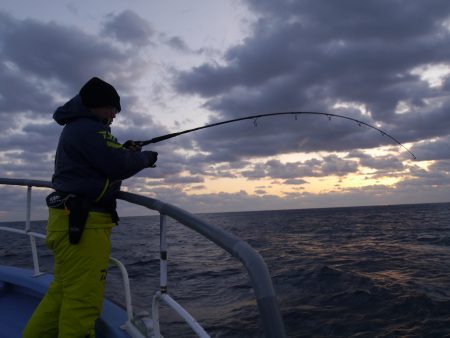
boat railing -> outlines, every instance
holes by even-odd
[[[266,337],[286,337],[285,330],[278,303],[267,266],[261,255],[243,240],[221,228],[205,222],[189,212],[159,200],[128,192],[121,191],[118,196],[119,199],[160,212],[160,290],[155,293],[152,304],[152,319],[147,318],[135,319],[133,313],[129,280],[125,266],[117,259],[110,257],[110,263],[118,267],[122,275],[125,297],[125,304],[128,320],[122,327],[133,337],[143,337],[148,336],[161,337],[159,322],[159,303],[163,302],[184,319],[194,332],[200,337],[210,337],[193,317],[178,303],[169,294],[167,288],[168,275],[167,270],[167,216],[195,231],[211,241],[229,253],[243,264],[249,275],[256,299],[263,331]],[[17,233],[29,236],[33,260],[34,276],[41,275],[35,238],[45,239],[45,235],[31,230],[31,197],[32,187],[53,188],[50,182],[35,180],[0,178],[0,184],[27,186],[26,218],[24,230],[8,227],[0,227],[0,230]]]

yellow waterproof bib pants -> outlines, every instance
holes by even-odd
[[[49,217],[47,229],[46,245],[54,252],[54,278],[46,294],[32,316],[23,333],[23,338],[76,338],[95,337],[94,327],[95,321],[99,316],[101,311],[110,252],[110,236],[111,230],[114,225],[109,214],[97,212],[90,212],[80,242],[75,245],[70,244],[68,233],[68,216],[60,209],[49,208]]]

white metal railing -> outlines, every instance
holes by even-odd
[[[133,314],[129,279],[125,266],[117,259],[110,257],[110,263],[118,267],[122,275],[125,297],[125,304],[128,320],[122,326],[132,338],[161,337],[159,321],[159,304],[161,300],[178,314],[191,328],[198,336],[204,338],[209,336],[196,320],[179,304],[167,293],[167,265],[166,216],[169,216],[184,225],[194,230],[224,249],[241,261],[249,275],[254,289],[263,330],[266,337],[272,337],[281,338],[286,336],[283,322],[269,272],[262,257],[244,241],[220,228],[204,222],[193,215],[181,209],[158,200],[126,192],[120,191],[118,198],[160,212],[160,290],[155,293],[152,303],[152,319],[145,317],[136,319]],[[33,180],[0,178],[0,184],[11,185],[27,186],[27,197],[25,230],[6,227],[0,227],[0,230],[29,235],[33,259],[34,277],[43,274],[40,270],[35,238],[45,238],[45,235],[31,231],[31,192],[33,186],[51,188],[51,182]]]
[[[209,337],[209,336],[196,320],[180,305],[171,297],[167,293],[167,244],[166,237],[167,233],[166,220],[166,215],[160,213],[160,291],[156,292],[153,298],[152,307],[153,329],[155,338],[160,338],[161,336],[159,322],[159,302],[162,301],[184,319],[184,320],[199,337]]]

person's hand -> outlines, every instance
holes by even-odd
[[[142,147],[140,143],[132,140],[127,140],[122,146],[127,149],[133,151],[140,152],[142,149]]]
[[[158,154],[157,152],[149,151],[144,151],[143,154],[144,152],[147,156],[148,160],[148,167],[155,167],[155,164],[157,160]]]

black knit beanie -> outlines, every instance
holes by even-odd
[[[111,106],[116,107],[119,113],[121,111],[120,98],[117,92],[113,86],[106,82],[96,77],[92,77],[80,90],[79,94],[84,105],[89,108],[95,108]]]

